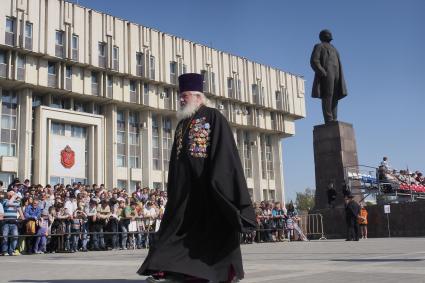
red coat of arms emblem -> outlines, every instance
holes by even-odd
[[[71,168],[75,163],[75,153],[68,144],[61,152],[61,164],[66,168]]]

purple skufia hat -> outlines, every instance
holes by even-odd
[[[187,73],[179,76],[179,92],[181,93],[187,91],[194,91],[203,92],[203,77],[201,74],[193,73]]]

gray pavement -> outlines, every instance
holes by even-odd
[[[346,242],[342,240],[330,240],[303,242],[255,244],[242,246],[246,276],[241,283],[260,282],[316,282],[394,282],[425,282],[425,238],[393,238],[389,239],[369,239],[358,242]],[[27,255],[12,257],[0,257],[0,282],[53,283],[143,283],[145,277],[138,276],[135,272],[142,262],[147,252],[146,250],[132,250],[130,251],[113,251],[65,254]]]

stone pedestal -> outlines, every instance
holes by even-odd
[[[342,191],[342,183],[344,180],[344,168],[348,166],[358,166],[358,161],[355,137],[354,130],[352,125],[344,122],[337,121],[321,125],[314,126],[313,134],[315,169],[316,188],[315,203],[315,209],[322,209],[328,207],[328,200],[327,195],[328,185],[331,180],[334,180],[334,186],[337,192],[336,207],[344,207],[344,199]],[[352,192],[358,202],[362,197],[360,192]]]

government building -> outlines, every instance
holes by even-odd
[[[107,188],[119,187],[132,191],[137,184],[166,190],[169,159],[176,123],[175,113],[179,106],[177,79],[180,74],[194,72],[203,74],[205,94],[230,122],[239,151],[250,193],[255,201],[269,199],[284,200],[283,154],[282,139],[295,134],[294,121],[305,117],[304,78],[298,76],[147,27],[62,0],[0,0],[0,97],[1,101],[0,166],[0,178],[6,186],[13,178],[28,179],[37,184],[104,183]]]

